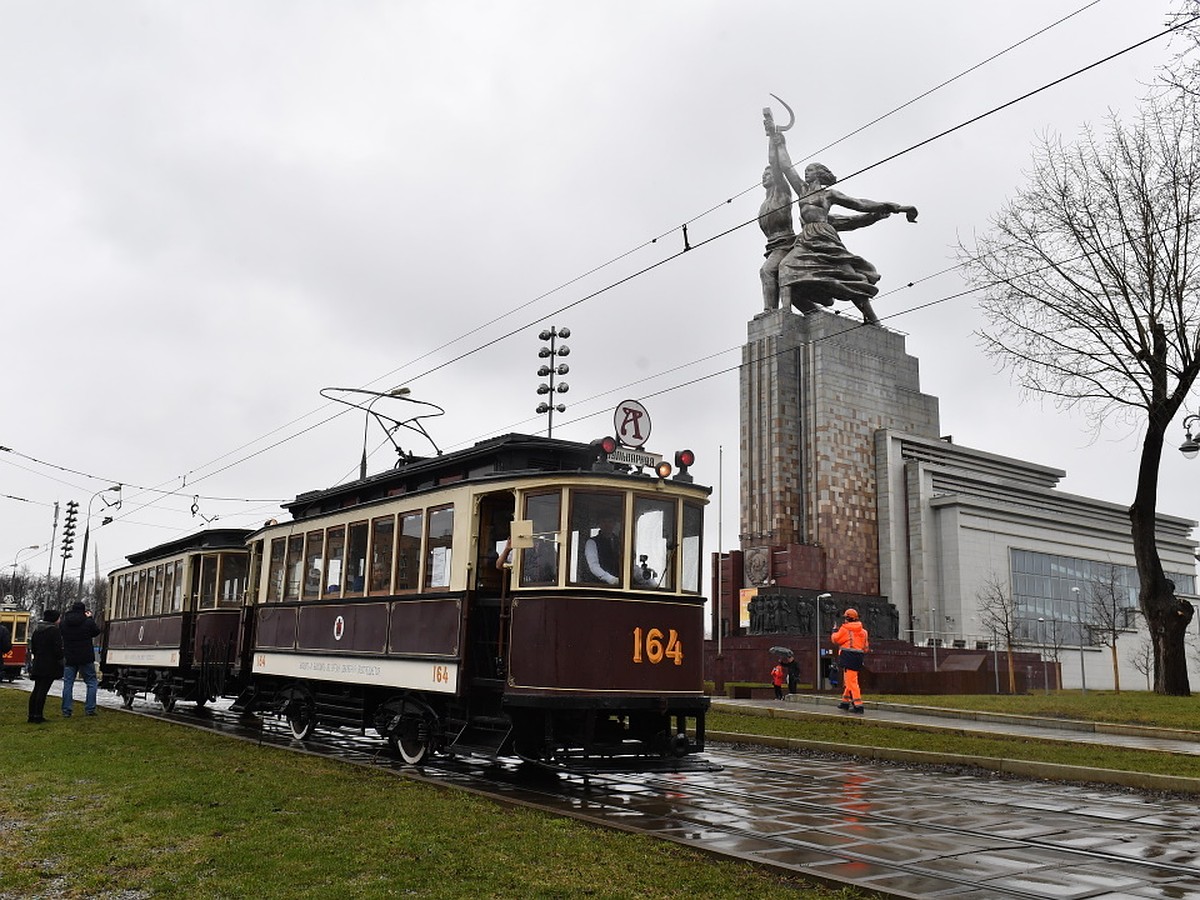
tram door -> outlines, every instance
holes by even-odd
[[[515,512],[515,498],[511,491],[482,495],[478,500],[475,524],[475,555],[473,570],[473,589],[469,595],[468,628],[470,651],[470,678],[478,680],[502,680],[505,676],[503,628],[506,608],[504,594],[508,577],[508,569],[497,566],[506,544]]]

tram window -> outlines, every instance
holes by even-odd
[[[177,560],[174,564],[173,590],[171,596],[171,608],[173,612],[182,612],[184,604],[184,564],[182,560]]]
[[[198,609],[211,609],[216,608],[217,598],[218,558],[216,554],[206,554],[201,557],[200,564],[199,598]]]
[[[303,578],[304,550],[304,535],[293,535],[288,538],[287,563],[287,580],[285,588],[284,600],[296,600],[300,598],[300,590]]]
[[[163,596],[164,566],[160,564],[149,571],[149,574],[152,579],[153,590],[151,604],[151,615],[161,615],[163,612]],[[148,585],[148,593],[151,591]]]
[[[235,553],[222,553],[220,559],[220,590],[218,596],[218,605],[222,607],[239,607],[242,603],[247,581],[248,556],[240,552]]]
[[[316,599],[320,597],[322,584],[323,560],[324,532],[319,530],[307,533],[305,541],[305,575],[303,593],[303,599]]]
[[[162,586],[163,606],[162,608],[164,613],[172,611],[175,579],[175,567],[176,563],[172,562],[166,564],[163,570],[161,588]]]
[[[368,523],[364,522],[352,523],[349,527],[349,550],[346,562],[346,576],[345,591],[346,595],[361,595],[364,589],[366,568],[368,537]]]
[[[137,584],[136,614],[138,617],[147,615],[146,604],[146,593],[147,581],[145,571],[140,571],[136,574]]]
[[[429,510],[428,521],[428,530],[426,542],[426,571],[425,582],[426,588],[447,588],[450,583],[450,568],[452,560],[452,545],[454,518],[454,510],[452,506]]]
[[[683,517],[681,590],[691,593],[700,593],[702,548],[703,509],[695,504],[683,503]]]
[[[252,543],[250,550],[249,563],[249,569],[246,580],[245,587],[246,592],[242,600],[253,603],[258,603],[258,590],[261,580],[264,546],[264,542],[260,540]]]
[[[401,524],[396,559],[396,592],[419,590],[419,578],[421,554],[421,542],[423,530],[424,512],[413,512],[400,515]]]
[[[112,579],[113,585],[111,592],[111,613],[110,618],[124,618],[124,606],[126,586],[126,574],[121,574]]]
[[[286,565],[286,554],[287,538],[280,537],[272,540],[270,554],[266,602],[270,603],[283,601],[284,596]]]
[[[345,545],[345,527],[337,527],[328,530],[326,540],[325,574],[322,583],[324,587],[324,593],[328,596],[339,596],[341,592],[343,579],[343,564]]]
[[[13,622],[12,629],[12,634],[11,638],[14,645],[24,644],[28,638],[28,631],[29,619],[25,618],[18,618]]]
[[[370,525],[372,534],[370,551],[371,569],[369,592],[373,594],[385,594],[391,591],[391,574],[394,555],[395,521],[392,516],[375,518]]]
[[[527,495],[525,505],[525,518],[532,522],[533,546],[523,551],[521,563],[521,584],[555,584],[558,579],[559,531],[561,527],[561,492]]]
[[[670,590],[674,589],[674,570],[676,562],[676,501],[636,496],[634,501],[633,562],[632,572],[634,585],[638,587]]]
[[[621,585],[624,569],[623,559],[624,547],[623,523],[625,498],[623,494],[575,491],[571,495],[571,522],[569,534],[570,560],[570,580],[575,583]]]

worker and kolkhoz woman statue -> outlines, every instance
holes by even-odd
[[[878,292],[879,273],[869,261],[847,251],[838,233],[865,227],[897,213],[904,213],[909,222],[917,221],[916,207],[851,197],[831,187],[837,180],[830,170],[817,162],[807,166],[802,179],[796,172],[787,150],[784,134],[796,121],[790,106],[773,94],[789,112],[789,124],[776,127],[770,108],[763,108],[764,123],[769,142],[768,163],[762,179],[767,195],[760,209],[759,223],[767,239],[766,260],[761,271],[765,310],[793,307],[804,315],[839,300],[851,301],[862,313],[865,324],[880,325],[870,301]],[[793,189],[802,230],[797,235],[793,226]],[[830,213],[835,205],[855,211],[858,215],[846,216]]]

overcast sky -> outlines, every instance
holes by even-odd
[[[408,387],[447,411],[428,426],[443,451],[507,431],[545,432],[545,416],[535,416],[538,331],[549,324],[571,328],[568,412],[555,418],[554,435],[586,441],[611,431],[611,409],[625,397],[642,399],[654,418],[649,450],[695,449],[697,480],[723,487],[723,547],[737,546],[738,362],[748,320],[761,309],[762,236],[755,222],[767,149],[760,113],[777,93],[799,116],[787,139],[794,161],[817,158],[843,177],[1161,31],[1168,5],[1144,0],[968,2],[468,2],[30,3],[0,8],[0,285],[3,307],[0,451],[0,566],[59,572],[59,552],[19,550],[50,543],[54,503],[88,499],[113,481],[126,484],[116,522],[92,531],[101,573],[124,563],[124,556],[204,526],[257,527],[294,494],[356,477],[365,418],[322,401],[323,386]],[[846,243],[883,273],[876,310],[920,361],[923,390],[940,398],[942,431],[961,444],[1065,469],[1064,491],[1128,504],[1135,482],[1140,436],[1115,427],[1092,440],[1084,420],[1026,400],[980,351],[973,333],[984,323],[953,266],[955,242],[978,231],[1023,182],[1035,138],[1047,130],[1071,137],[1112,110],[1130,114],[1172,46],[1163,38],[839,185],[847,194],[919,206],[917,225],[897,217],[847,235]],[[1165,455],[1160,511],[1196,519],[1200,463],[1178,455],[1179,426]],[[1078,10],[1078,14],[851,137],[840,139]],[[373,473],[395,460],[387,445],[370,456]],[[717,547],[716,492],[707,550]],[[676,259],[685,223],[693,250]],[[421,455],[431,449],[415,436],[403,446]]]

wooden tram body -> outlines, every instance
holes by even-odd
[[[703,512],[711,489],[693,484],[685,471],[670,479],[610,465],[593,445],[513,434],[434,458],[404,460],[395,469],[333,488],[302,494],[285,506],[292,518],[254,531],[211,529],[132,555],[128,565],[111,573],[103,658],[104,685],[121,693],[127,704],[145,691],[170,708],[179,699],[202,703],[227,695],[241,712],[284,716],[299,741],[321,726],[375,731],[412,765],[437,752],[517,756],[540,764],[582,770],[669,767],[704,747],[702,546]],[[615,573],[604,582],[592,573],[586,547],[604,519],[618,526]]]
[[[149,693],[169,709],[180,699],[205,704],[239,686],[250,636],[244,625],[249,553],[245,545],[248,529],[211,529],[128,556],[129,565],[111,572],[108,606],[105,619],[101,665],[104,686],[121,694],[128,707],[138,693]]]
[[[406,461],[391,471],[331,489],[304,494],[286,506],[293,520],[267,526],[250,536],[253,638],[250,684],[234,707],[284,714],[298,740],[327,725],[377,730],[409,764],[440,751],[512,755],[549,765],[585,768],[675,759],[703,748],[705,710],[702,665],[701,535],[708,488],[607,467],[588,444],[509,434],[442,457]],[[596,503],[615,511],[623,525],[622,570],[617,584],[595,583],[586,569],[584,545],[592,531]],[[507,567],[496,564],[510,536],[516,548]]]
[[[12,648],[3,655],[3,667],[0,671],[0,676],[11,682],[22,675],[28,659],[28,639],[31,634],[30,625],[30,612],[26,610],[10,609],[0,609],[0,623],[8,628],[12,642]]]

